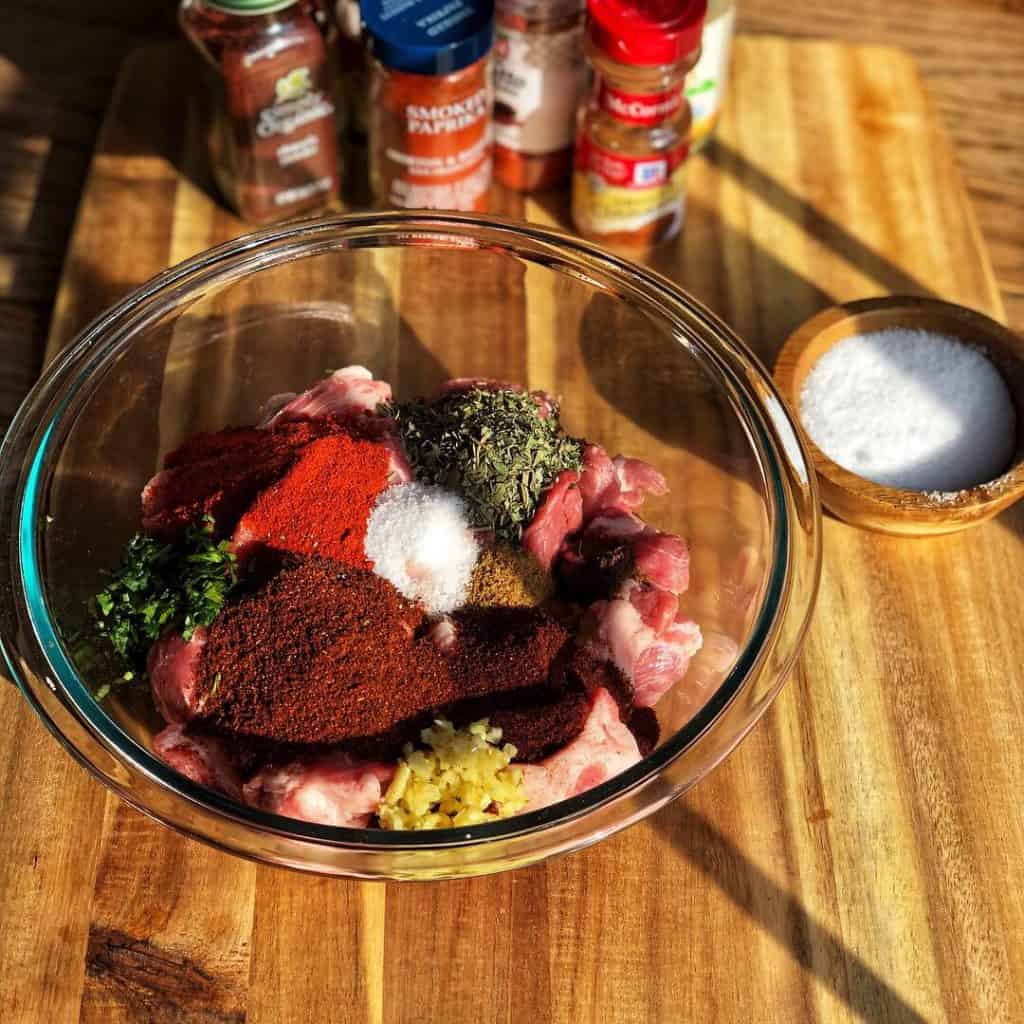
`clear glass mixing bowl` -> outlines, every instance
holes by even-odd
[[[820,566],[820,520],[811,464],[765,370],[723,323],[666,279],[577,239],[529,225],[460,215],[382,214],[341,217],[264,230],[211,250],[156,277],[91,325],[46,373],[25,401],[0,450],[0,512],[10,534],[4,549],[1,644],[9,671],[37,712],[70,752],[124,799],[167,825],[244,856],[307,870],[362,877],[437,878],[503,870],[585,846],[646,816],[697,782],[732,750],[778,693],[799,649],[814,602]],[[398,833],[317,826],[247,808],[189,782],[152,756],[148,742],[161,724],[143,691],[95,702],[86,670],[76,666],[70,639],[83,620],[83,606],[138,525],[140,491],[165,452],[193,432],[252,422],[268,395],[305,388],[332,367],[364,363],[407,397],[454,376],[496,376],[560,394],[566,427],[615,451],[645,457],[667,476],[672,493],[645,506],[647,520],[690,540],[692,584],[683,605],[702,627],[707,642],[685,678],[657,707],[663,737],[655,750],[637,766],[584,794],[543,810],[487,825],[440,832]]]

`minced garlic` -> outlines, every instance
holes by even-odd
[[[450,721],[440,720],[420,734],[428,750],[418,750],[407,744],[392,781],[378,809],[378,817],[382,827],[393,830],[437,829],[473,825],[497,820],[518,813],[526,804],[521,768],[509,765],[517,750],[510,743],[499,746],[502,730],[490,727],[486,718],[457,731]]]

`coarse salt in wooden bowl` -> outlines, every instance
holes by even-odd
[[[893,534],[910,535],[935,535],[955,532],[988,520],[1024,496],[1024,341],[1000,323],[969,308],[937,300],[907,296],[887,296],[842,304],[827,308],[803,324],[787,339],[775,363],[774,378],[801,422],[801,396],[807,376],[820,358],[837,343],[851,336],[895,328],[923,330],[951,337],[979,349],[992,361],[1007,384],[1016,413],[1016,443],[1011,463],[1002,475],[980,485],[953,492],[904,490],[877,484],[844,468],[825,454],[804,431],[819,479],[822,502],[834,515],[855,526]]]

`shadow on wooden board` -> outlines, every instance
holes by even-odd
[[[798,900],[775,883],[707,819],[680,800],[651,819],[661,836],[682,856],[714,883],[723,894],[791,954],[804,970],[811,972],[860,1018],[869,1022],[884,1021],[890,1024],[923,1024],[924,1018],[897,992],[837,936],[811,916]],[[830,973],[821,972],[821,965],[831,965]]]

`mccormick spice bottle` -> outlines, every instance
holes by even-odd
[[[574,224],[582,234],[613,245],[647,247],[674,237],[681,227],[684,209],[684,163],[689,149],[690,109],[683,93],[685,76],[698,60],[706,0],[589,0],[585,51],[594,72],[593,90],[580,112],[577,133],[572,205]]]
[[[213,87],[207,97],[207,136],[213,173],[221,190],[245,221],[263,224],[322,208],[338,193],[339,177],[335,107],[331,96],[326,43],[317,19],[322,10],[315,0],[181,0],[180,15],[181,26],[208,63]]]
[[[362,15],[371,46],[370,175],[375,202],[382,206],[486,211],[492,172],[488,59],[493,37],[493,0],[363,0]]]
[[[506,186],[523,191],[546,189],[567,180],[571,172],[574,123],[585,74],[582,41],[584,0],[497,0],[494,56],[494,149],[495,177]]]

